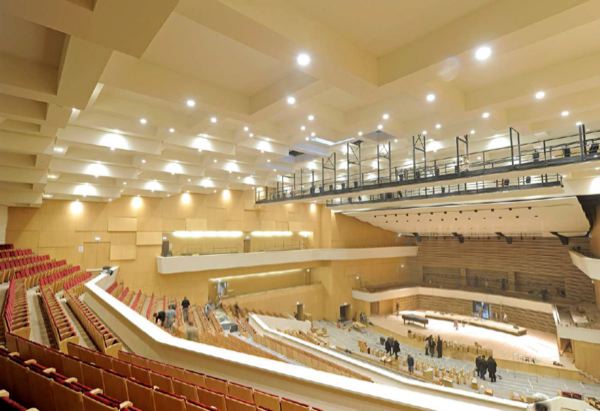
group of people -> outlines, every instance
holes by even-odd
[[[175,322],[176,318],[176,304],[170,304],[166,312],[161,310],[153,314],[155,324],[160,323],[159,325],[167,330],[171,331]],[[181,303],[182,309],[183,319],[185,323],[190,323],[189,318],[189,312],[190,302],[185,296]]]
[[[431,335],[425,339],[425,355],[428,356],[434,357],[437,352],[437,358],[441,358],[443,354],[443,342],[440,336],[438,334],[437,340]]]
[[[384,342],[385,349],[387,354],[390,355],[395,355],[395,358],[398,359],[398,355],[400,352],[400,345],[398,341],[392,337],[388,337]]]
[[[497,364],[495,360],[491,355],[486,359],[485,356],[481,355],[476,357],[475,362],[476,369],[478,377],[484,380],[486,373],[489,373],[490,381],[492,382],[496,382],[496,378]]]

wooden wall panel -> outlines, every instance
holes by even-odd
[[[140,246],[153,245],[162,245],[162,232],[136,232],[136,245]]]
[[[115,261],[122,260],[136,260],[136,245],[111,245],[110,250],[110,259]]]
[[[198,231],[207,230],[207,220],[204,218],[186,218],[185,220],[186,230],[191,231]]]
[[[129,232],[133,231],[133,232],[137,231],[137,218],[127,217],[110,217],[108,220],[108,231],[115,232]]]

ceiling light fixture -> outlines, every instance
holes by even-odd
[[[388,113],[384,113],[382,116],[383,121],[384,120],[388,120],[389,119],[389,115]]]
[[[293,96],[288,96],[286,100],[287,104],[290,105],[294,105],[296,102],[296,98]]]
[[[311,137],[315,137],[316,135],[316,133],[314,132],[312,132],[310,133]]]
[[[435,126],[435,128],[439,130],[440,129],[442,128],[442,125],[439,123],[438,122]]]
[[[490,117],[490,113],[488,112],[483,112],[481,116],[484,119],[486,119]]]
[[[53,150],[55,153],[64,153],[66,151],[64,147],[56,146],[53,149]]]
[[[474,134],[477,132],[473,129],[471,129],[470,132],[470,134]]]
[[[561,113],[561,116],[564,117],[568,117],[570,114],[571,113],[567,110],[563,110]]]
[[[141,159],[141,163],[144,164],[146,164],[147,160],[146,162],[146,159]]]
[[[139,119],[140,124],[145,125],[146,125],[148,121],[147,120],[147,119],[143,117]]]
[[[361,132],[360,130],[358,133],[358,136],[362,136],[363,134],[362,130]]]
[[[436,99],[436,95],[434,93],[430,93],[426,95],[426,101],[432,103],[430,102],[434,102]]]
[[[315,116],[313,114],[309,114],[307,117],[308,121],[312,121],[311,122],[315,120]]]
[[[308,53],[304,52],[300,52],[296,57],[296,61],[299,66],[305,67],[311,64],[311,57]]]
[[[187,99],[186,102],[186,106],[190,108],[192,108],[196,106],[196,101],[193,99]]]
[[[210,122],[214,124],[216,124],[218,122],[218,118],[214,116],[213,115],[210,119]]]
[[[250,131],[249,130],[249,127],[248,126],[244,126],[243,130],[246,132]]]
[[[535,96],[535,99],[540,100],[544,98],[546,94],[543,90],[539,90],[541,91],[537,91],[534,96]]]
[[[305,131],[306,130],[306,126],[305,125],[301,125],[300,128],[301,131]]]
[[[175,129],[171,127],[168,131],[170,132],[168,133],[174,133],[175,131]]]
[[[483,61],[488,60],[492,53],[492,51],[491,47],[487,46],[481,46],[476,49],[474,57],[479,61]]]
[[[249,133],[249,138],[253,138],[254,137],[254,133]]]
[[[378,124],[377,127],[378,130],[382,130],[383,129],[383,125],[382,124]]]

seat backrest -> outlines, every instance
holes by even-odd
[[[310,411],[310,407],[307,405],[296,402],[285,398],[281,398],[280,405],[281,403],[281,411]]]
[[[83,394],[82,399],[84,411],[114,411],[115,408],[102,402],[97,400],[92,397]]]
[[[28,383],[30,387],[35,387],[35,394],[30,396],[30,405],[41,410],[56,411],[61,411],[55,408],[55,403],[52,385],[53,382],[51,378],[36,372],[31,371],[28,376]]]
[[[160,388],[160,389],[169,393],[173,393],[173,387],[171,377],[155,372],[149,371],[150,380],[152,385]]]
[[[226,401],[227,411],[256,411],[256,409],[255,405],[242,401],[230,397],[226,397]]]
[[[104,390],[105,393],[110,396],[119,399],[124,399],[128,398],[127,394],[127,390],[126,383],[127,377],[118,374],[108,370],[102,370],[102,375]]]
[[[193,401],[198,401],[196,386],[192,384],[176,379],[178,378],[172,378],[173,390],[174,394],[183,396],[187,399]]]
[[[94,365],[88,364],[84,362],[80,363],[83,379],[83,383],[88,386],[94,388],[99,388],[104,390],[103,380],[102,373],[102,369]]]
[[[272,411],[280,411],[280,404],[279,397],[271,394],[265,393],[261,391],[255,390],[254,393],[254,402],[256,406],[259,406]]]
[[[207,388],[211,390],[222,394],[226,394],[227,392],[227,381],[225,380],[213,377],[207,375],[205,378],[206,389]]]
[[[192,384],[202,387],[206,387],[205,376],[204,374],[186,370],[184,373],[184,378],[181,378],[185,381]]]
[[[254,403],[253,390],[251,387],[244,386],[236,383],[228,382],[227,387],[227,392],[228,396],[245,401],[250,403]]]
[[[147,385],[152,385],[148,370],[134,365],[130,366],[131,373],[131,377],[134,378],[140,382]]]
[[[63,385],[63,384],[52,381],[52,388],[55,404],[56,410],[67,411],[84,411],[82,397],[81,393]]]
[[[156,410],[154,406],[154,394],[153,389],[145,385],[139,383],[130,379],[126,381],[128,397],[127,399],[133,403],[135,407],[142,409],[145,411],[163,411],[161,410]]]
[[[205,388],[197,387],[198,399],[200,403],[216,407],[220,410],[226,410],[225,398],[223,394],[215,392]]]
[[[112,370],[121,375],[123,375],[127,377],[131,377],[131,371],[130,364],[124,361],[114,358],[113,357],[112,364]]]
[[[167,392],[158,389],[154,391],[154,401],[156,410],[175,411],[185,411],[186,408],[184,399],[180,397],[175,396]]]
[[[190,401],[186,401],[185,403],[186,407],[186,411],[221,411],[214,407],[205,405],[195,402]]]
[[[58,369],[62,370],[62,373],[70,377],[76,377],[79,381],[83,381],[83,375],[81,367],[81,362],[78,360],[67,355],[61,354],[62,367],[58,368]]]

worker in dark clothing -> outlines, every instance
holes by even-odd
[[[407,362],[408,368],[409,373],[412,374],[414,370],[414,358],[409,354],[407,358]]]
[[[395,359],[398,359],[398,355],[400,352],[400,346],[398,341],[396,340],[394,340],[393,345],[393,350],[395,357]]]
[[[164,323],[166,318],[166,314],[164,310],[163,312],[162,310],[158,312],[153,314],[153,316],[155,324],[159,322],[161,327],[164,327]]]
[[[487,371],[487,362],[484,356],[481,356],[481,363],[480,361],[481,367],[481,379],[485,380],[485,378]]]
[[[487,369],[489,373],[490,381],[492,382],[496,382],[496,376],[497,364],[494,358],[490,355],[488,358],[487,363]]]
[[[443,344],[440,336],[438,336],[436,348],[437,348],[437,352],[438,358],[442,358],[443,346]]]
[[[387,338],[385,341],[385,350],[388,355],[391,354],[392,346],[392,344],[390,338]]]
[[[434,355],[436,347],[436,343],[434,338],[431,338],[430,341],[429,352],[431,357],[434,357]]]
[[[480,379],[481,377],[481,363],[482,359],[481,356],[477,356],[475,360],[476,370],[477,375]]]
[[[190,302],[187,298],[185,296],[181,303],[182,308],[183,318],[184,322],[188,323],[188,317]]]

